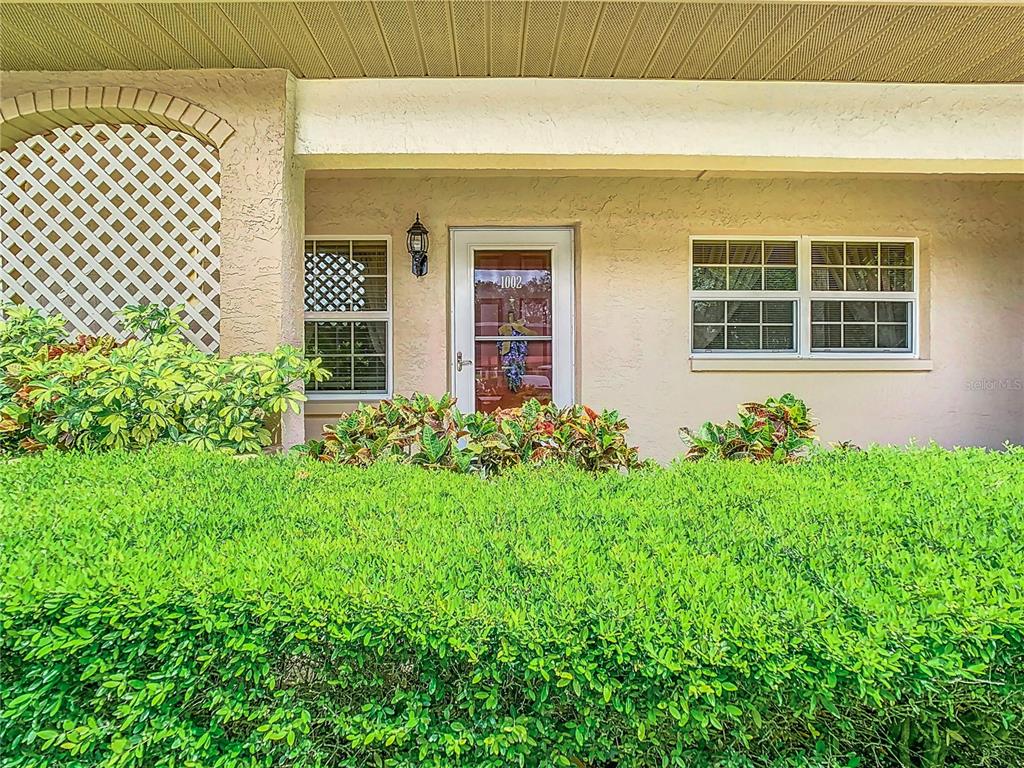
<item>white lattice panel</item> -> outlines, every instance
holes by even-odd
[[[216,150],[191,135],[155,126],[125,125],[74,126],[26,139],[8,152],[0,152],[0,180],[3,206],[0,218],[0,301],[19,303],[64,315],[72,332],[118,334],[116,313],[127,304],[184,305],[189,337],[200,348],[214,352],[219,344],[219,280],[220,166]]]

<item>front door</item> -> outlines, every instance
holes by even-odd
[[[452,259],[452,317],[451,378],[461,411],[486,411],[519,406],[530,397],[567,406],[573,402],[573,230],[569,228],[452,228],[451,233]]]

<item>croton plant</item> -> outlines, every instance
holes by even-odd
[[[680,430],[682,440],[690,446],[685,458],[692,460],[708,457],[723,459],[744,459],[757,462],[793,462],[805,456],[814,443],[815,427],[806,404],[794,395],[788,393],[776,398],[769,398],[764,402],[749,402],[741,405],[738,414],[739,422],[728,421],[723,424],[706,422],[696,431],[685,428]]]
[[[308,443],[305,450],[325,461],[364,466],[379,460],[391,460],[460,472],[477,471],[491,473],[515,466],[557,462],[570,464],[589,471],[628,469],[641,465],[636,450],[624,439],[628,426],[615,410],[598,413],[582,404],[564,408],[530,399],[521,408],[499,410],[493,413],[462,414],[450,393],[436,399],[419,393],[409,398],[400,396],[372,405],[363,405],[326,429],[323,440]]]

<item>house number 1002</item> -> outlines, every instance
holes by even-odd
[[[520,275],[508,276],[510,275],[501,276],[501,288],[516,289],[523,287],[523,277]]]

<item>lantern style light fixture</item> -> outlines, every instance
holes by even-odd
[[[421,277],[427,274],[428,268],[427,255],[428,257],[429,232],[420,220],[419,214],[417,212],[415,222],[407,231],[407,246],[411,257],[412,273],[417,277]]]

